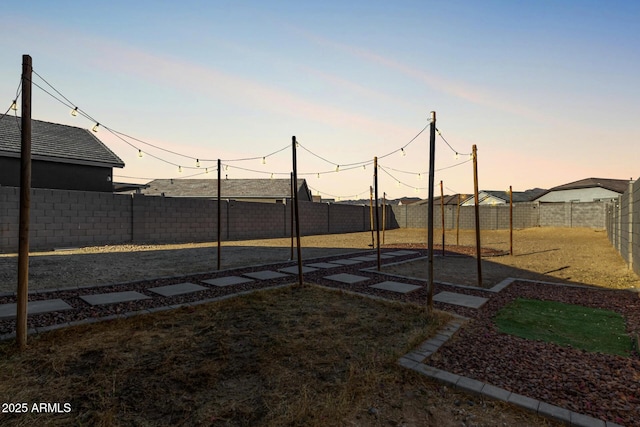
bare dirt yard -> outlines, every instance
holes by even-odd
[[[640,278],[628,269],[625,263],[609,243],[605,232],[600,230],[571,228],[535,228],[514,231],[514,255],[493,256],[482,259],[483,287],[490,287],[507,277],[517,277],[548,281],[561,281],[621,289],[640,286]],[[33,253],[30,259],[30,289],[41,289],[116,283],[213,271],[217,268],[217,248],[215,243],[167,245],[116,245]],[[291,258],[290,238],[223,242],[221,253],[221,268],[226,269],[266,263],[287,261]],[[307,236],[301,239],[302,257],[305,259],[371,249],[371,232],[334,235]],[[471,285],[477,285],[477,260],[470,257],[437,257],[434,262],[434,280]],[[384,246],[390,247],[398,244],[418,246],[426,244],[427,234],[425,229],[398,229],[384,232]],[[0,292],[15,292],[17,280],[17,256],[13,254],[0,254]],[[482,247],[504,252],[509,250],[509,230],[482,231],[481,238]],[[390,273],[426,278],[427,261],[417,261],[402,266],[385,268]],[[464,229],[459,236],[459,252],[468,253],[475,252],[475,232]],[[457,239],[455,230],[447,230],[445,245],[446,249],[454,249]],[[441,246],[441,231],[436,229],[434,241]]]
[[[215,425],[492,426],[540,426],[557,424],[506,404],[459,392],[396,365],[397,358],[429,335],[450,316],[443,312],[424,317],[425,311],[409,303],[384,303],[312,286],[268,291],[201,306],[64,329],[34,336],[26,352],[19,353],[12,342],[0,343],[0,402],[68,402],[75,410],[69,414],[0,415],[0,425]],[[442,349],[443,357],[433,359],[444,369],[470,376],[469,366],[475,366],[480,379],[508,387],[524,387],[521,392],[620,424],[634,425],[638,357],[592,361],[582,352],[492,333],[491,313],[529,287],[522,281],[491,299],[488,309],[479,310],[476,318]],[[601,288],[640,288],[640,282],[610,245],[604,232],[590,229],[521,229],[514,233],[514,255],[499,255],[509,249],[509,231],[482,232],[483,260],[483,287],[489,287],[507,277],[585,284]],[[216,244],[107,246],[32,254],[30,261],[30,290],[137,281],[216,270]],[[447,256],[434,259],[435,281],[477,285],[474,232],[461,232],[457,246],[455,232],[446,232]],[[291,256],[288,238],[224,243],[221,254],[223,269],[287,261]],[[371,232],[339,235],[303,237],[303,259],[370,250]],[[600,293],[612,294],[636,331],[640,321],[634,318],[637,294],[597,290],[588,293],[574,287],[565,302],[596,306],[605,302]],[[556,376],[551,368],[563,362],[602,394],[593,395],[593,410],[576,396],[570,382]],[[423,249],[426,229],[387,230],[383,248],[400,247]],[[15,291],[17,256],[0,254],[0,291]],[[425,277],[424,259],[384,268],[384,272],[406,276]],[[624,389],[626,404],[619,408],[620,398],[608,398],[623,377],[629,379]],[[535,377],[520,379],[511,368],[515,359],[527,365],[520,370]],[[537,287],[532,291],[560,299],[558,287]],[[595,366],[588,375],[581,371],[593,362]],[[443,242],[436,230],[435,243]]]

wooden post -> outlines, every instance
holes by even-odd
[[[385,242],[386,219],[386,192],[383,192],[382,213],[382,244],[386,243]]]
[[[442,237],[442,255],[444,258],[445,254],[445,224],[444,209],[443,182],[441,179],[440,184],[440,191],[441,215]]]
[[[298,284],[300,287],[303,286],[302,258],[301,255],[300,232],[299,213],[299,200],[297,188],[297,161],[296,146],[297,144],[295,135],[292,138],[292,146],[293,168],[293,184],[295,188],[294,195],[295,204],[294,202],[295,223],[296,237],[297,250],[298,272]]]
[[[482,288],[482,277],[481,254],[480,226],[479,213],[478,177],[477,164],[477,148],[475,144],[472,147],[473,166],[474,176],[474,188],[475,210],[475,223],[476,235],[477,267],[477,276],[478,286]]]
[[[295,189],[296,185],[294,184],[293,175],[293,171],[290,175],[291,190],[290,207],[290,260],[294,260],[294,206],[293,202],[295,197]]]
[[[510,203],[510,254],[512,257],[513,253],[513,203],[512,190],[512,186],[509,187]]]
[[[459,193],[458,195],[457,211],[456,222],[456,246],[459,246],[459,226],[460,218],[461,200],[461,196]]]
[[[371,240],[371,245],[369,245],[373,248],[375,247],[374,230],[374,225],[373,204],[373,186],[370,186],[370,220]]]
[[[31,173],[31,138],[32,128],[31,117],[32,71],[32,58],[28,55],[23,55],[22,72],[21,150],[20,171],[20,196],[19,229],[18,280],[17,291],[16,336],[18,346],[21,351],[25,350],[27,341],[27,316],[28,294],[29,264],[29,243],[30,209]]]
[[[221,161],[219,158],[217,161],[217,269],[220,270],[221,266]]]
[[[433,208],[434,186],[435,158],[435,140],[436,118],[436,112],[432,110],[431,114],[430,137],[429,175],[428,200],[428,240],[427,244],[428,248],[428,292],[427,303],[429,311],[433,311],[433,295],[434,291],[433,262],[433,249],[434,227]]]
[[[376,235],[377,257],[377,270],[380,271],[381,267],[381,257],[380,238],[380,234],[378,204],[378,172],[377,155],[374,159],[374,181],[375,191],[375,221]]]

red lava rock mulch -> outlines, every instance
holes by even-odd
[[[428,363],[432,366],[489,383],[508,390],[597,418],[629,426],[640,425],[640,358],[636,350],[630,357],[593,353],[572,348],[524,339],[499,332],[492,319],[501,307],[519,297],[550,300],[616,311],[625,317],[629,334],[637,334],[640,330],[640,299],[638,294],[624,291],[599,290],[520,282],[515,282],[509,287],[493,297],[479,312],[475,320],[466,325],[455,338],[441,347]]]

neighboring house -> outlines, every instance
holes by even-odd
[[[31,188],[39,188],[108,192],[113,192],[112,179],[113,167],[124,168],[124,162],[88,130],[80,128],[36,120],[32,120],[31,156],[32,160]],[[0,116],[0,185],[5,186],[20,187],[21,132],[19,127],[21,118],[13,116]]]
[[[607,201],[615,199],[629,189],[629,184],[630,180],[595,178],[584,179],[552,188],[545,193],[534,200],[541,203],[552,202],[582,202]]]
[[[440,196],[434,198],[434,206],[440,206],[443,202],[445,206],[457,206],[459,202],[461,205],[472,196],[467,194],[455,194],[453,195],[445,195],[442,199],[442,203]],[[419,201],[415,204],[419,205],[428,205],[428,199]]]
[[[510,203],[510,195],[508,191],[499,191],[486,190],[478,192],[478,197],[479,205],[504,205]],[[537,188],[533,189],[530,189],[523,192],[518,192],[514,191],[512,194],[512,199],[513,203],[531,202],[541,195],[545,193],[547,190]],[[462,203],[462,206],[475,206],[475,197],[472,195]]]
[[[291,198],[291,181],[287,179],[226,179],[221,181],[221,198],[240,201],[275,203],[282,203]],[[184,197],[217,198],[217,179],[157,179],[148,183],[146,188],[141,190],[142,194],[151,196]],[[298,179],[297,184],[298,199],[302,201],[313,201],[305,179]]]

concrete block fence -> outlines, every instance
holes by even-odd
[[[199,198],[171,198],[167,197],[40,189],[33,189],[31,195],[30,248],[34,250],[49,250],[55,248],[128,243],[171,243],[217,241],[217,201]],[[223,240],[234,240],[285,237],[290,237],[291,205],[281,204],[242,202],[231,200],[221,200],[221,234]],[[369,206],[342,205],[307,202],[300,202],[301,235],[370,231]],[[19,203],[19,187],[0,187],[0,253],[18,252]]]
[[[54,248],[127,243],[175,243],[217,241],[217,201],[201,198],[172,198],[168,197],[41,189],[32,189],[31,199],[30,248],[34,250],[49,250]],[[630,242],[632,230],[619,218],[629,216],[629,210],[618,211],[601,202],[575,204],[551,203],[524,203],[513,205],[514,228],[545,227],[574,227],[611,228],[618,217],[616,244],[623,255],[632,254]],[[221,239],[226,240],[290,237],[291,205],[223,200],[221,204]],[[369,206],[300,202],[300,228],[303,235],[370,231]],[[18,251],[19,187],[0,187],[0,252],[9,253]],[[406,205],[402,206],[387,206],[385,228],[427,228],[427,205]],[[509,225],[509,206],[480,206],[480,229],[507,229]],[[460,207],[460,229],[475,229],[474,207]],[[458,211],[456,206],[445,206],[445,228],[452,229],[456,227]],[[433,222],[438,229],[441,223],[440,209],[436,206]],[[378,215],[382,222],[382,207]],[[637,217],[639,207],[633,211]],[[640,227],[636,227],[633,232],[638,233]],[[637,187],[634,198],[638,198]]]
[[[606,227],[609,240],[613,246],[620,254],[627,264],[636,274],[640,275],[640,179],[629,183],[629,189],[614,202],[607,205],[606,216]]]
[[[518,229],[536,227],[586,227],[600,229],[604,229],[607,206],[605,202],[571,203],[537,203],[518,203],[513,205],[513,227]],[[393,222],[389,226],[395,226],[403,228],[427,228],[427,205],[411,205],[395,206],[390,207],[393,214],[389,217]],[[480,228],[486,230],[509,229],[509,205],[483,205],[479,207]],[[465,206],[460,208],[459,219],[459,225],[461,229],[475,229],[475,206]],[[444,212],[445,220],[445,228],[450,229],[456,228],[458,210],[456,206],[445,206]],[[440,228],[441,222],[441,208],[437,204],[434,208],[434,224],[436,228]]]

